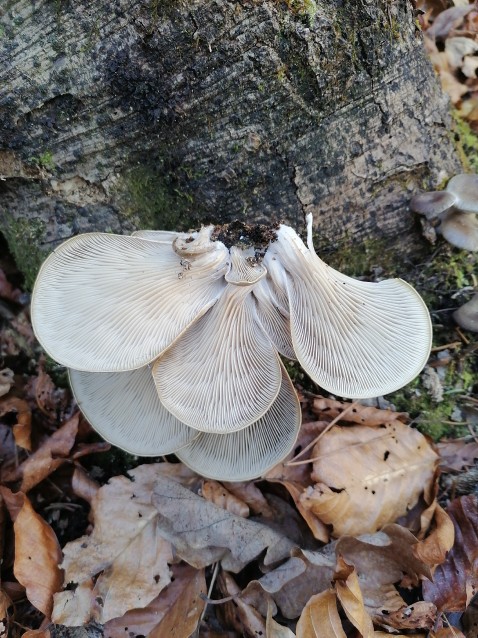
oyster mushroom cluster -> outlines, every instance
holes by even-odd
[[[109,442],[135,455],[156,456],[174,452],[183,462],[204,476],[226,480],[244,480],[260,476],[292,451],[302,419],[298,398],[279,355],[298,360],[307,373],[325,390],[347,398],[367,398],[392,392],[412,380],[426,364],[431,344],[431,326],[428,311],[416,291],[399,278],[375,283],[354,280],[330,268],[316,255],[312,242],[312,217],[308,215],[308,238],[306,246],[293,229],[285,225],[259,232],[228,233],[223,227],[206,226],[197,232],[140,231],[130,236],[94,233],[75,236],[58,247],[45,261],[36,280],[32,301],[32,320],[35,333],[48,355],[68,368],[73,391],[79,406],[93,427]]]
[[[412,210],[425,216],[428,221],[438,221],[437,229],[448,242],[459,248],[470,251],[478,251],[478,175],[472,174],[459,174],[450,179],[444,191],[421,192],[413,197],[410,204]]]

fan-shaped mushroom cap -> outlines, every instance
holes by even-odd
[[[256,421],[267,411],[279,392],[281,381],[281,372],[277,351],[259,323],[254,300],[251,293],[255,286],[227,284],[227,288],[217,303],[179,338],[153,365],[153,374],[160,399],[166,408],[180,420],[190,426],[205,432],[225,433],[238,430]],[[239,279],[241,271],[248,277],[248,270],[241,270],[234,261],[231,270],[236,269],[232,279]]]
[[[456,198],[455,207],[464,212],[471,213],[478,213],[478,175],[472,174],[460,174],[453,177],[448,183],[446,187],[446,191],[453,194]]]
[[[473,296],[471,300],[466,303],[453,313],[453,318],[459,326],[469,331],[478,332],[478,293]]]
[[[200,474],[213,479],[232,481],[241,481],[253,479],[263,474],[283,459],[293,449],[301,423],[301,409],[295,390],[282,365],[282,381],[279,394],[266,413],[255,423],[237,432],[222,434],[202,433],[188,445],[178,450],[177,455],[184,463]]]
[[[152,361],[188,327],[215,303],[225,288],[224,275],[228,268],[229,253],[222,243],[214,241],[212,251],[190,257],[186,265],[169,245],[136,237],[94,233],[71,238],[54,251],[43,264],[34,287],[32,302],[32,322],[37,338],[51,357],[67,367],[88,371],[122,371],[141,367]]]
[[[136,370],[114,373],[82,372],[70,369],[69,373],[71,386],[78,405],[92,426],[105,440],[130,453],[145,456],[155,456],[172,453],[190,442],[197,436],[198,432],[181,423],[161,405],[152,377],[150,368],[147,366]]]
[[[478,251],[478,222],[476,215],[464,213],[459,211],[453,210],[445,215],[440,224],[439,231],[448,242],[459,248],[470,251]]]
[[[457,199],[457,198],[453,193],[445,191],[433,191],[429,192],[422,192],[415,195],[410,202],[411,209],[416,212],[425,215],[429,219],[439,217],[453,206]]]
[[[291,319],[291,331],[295,353],[303,368],[321,386],[332,393],[351,398],[367,398],[392,392],[412,380],[424,366],[429,355],[432,334],[430,318],[424,302],[415,290],[401,280],[397,279],[374,283],[358,281],[344,275],[327,266],[315,253],[312,242],[312,216],[308,215],[308,250],[294,231],[285,225],[278,230],[278,241],[270,245],[266,257],[276,255],[290,274],[287,281]]]

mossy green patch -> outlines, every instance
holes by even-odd
[[[142,165],[129,170],[123,175],[118,188],[118,197],[120,205],[120,214],[127,219],[138,229],[187,230],[193,226],[198,225],[197,217],[193,214],[193,200],[190,194],[180,190],[173,177],[165,175],[150,167]]]
[[[3,233],[18,267],[24,276],[26,289],[32,290],[34,282],[41,265],[44,260],[46,255],[45,251],[41,250],[38,246],[45,237],[45,223],[40,219],[15,218],[6,211],[3,215],[5,220],[2,230]]]
[[[457,111],[452,111],[453,118],[452,137],[455,147],[462,163],[466,170],[472,171],[478,174],[478,135],[473,131],[468,123],[460,117]]]

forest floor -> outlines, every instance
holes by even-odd
[[[214,637],[265,636],[270,638],[408,635],[437,637],[478,636],[478,473],[478,336],[457,327],[452,313],[478,290],[478,254],[458,250],[439,238],[432,244],[424,239],[421,253],[397,264],[384,250],[366,250],[360,264],[340,263],[344,257],[331,255],[329,262],[368,282],[399,276],[419,290],[430,311],[435,336],[431,356],[423,373],[403,390],[365,405],[323,396],[296,364],[287,364],[302,403],[303,424],[294,453],[260,480],[241,483],[220,483],[202,478],[173,458],[137,458],[104,443],[78,411],[68,387],[65,370],[44,356],[33,335],[29,313],[30,297],[5,244],[0,242],[0,529],[1,574],[0,589],[0,636],[101,636]],[[449,38],[476,39],[477,12],[461,13],[442,18],[445,36],[427,38],[432,60],[468,90],[455,89],[458,134],[472,170],[477,170],[474,105],[478,95],[476,80],[463,71],[473,67],[476,49],[462,42],[451,43],[471,50],[451,69]],[[422,25],[428,30],[447,7],[439,1],[418,3]]]

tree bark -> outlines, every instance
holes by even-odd
[[[413,190],[435,186],[461,169],[449,134],[449,107],[426,57],[410,0],[249,0],[237,1],[219,0],[11,0],[3,3],[0,78],[0,227],[30,284],[45,251],[73,234],[95,230],[128,233],[137,228],[186,229],[207,222],[283,220],[300,230],[306,213],[313,212],[319,249],[379,237],[418,241],[418,233],[407,204]]]

